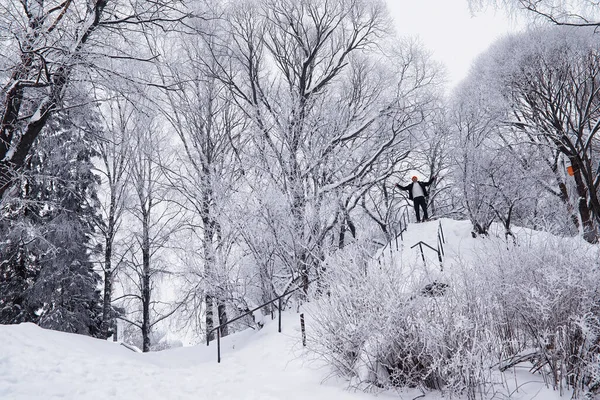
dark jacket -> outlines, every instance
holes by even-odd
[[[428,197],[429,194],[427,190],[427,187],[431,185],[435,178],[436,177],[432,177],[429,181],[425,182],[417,181],[416,183],[420,185],[423,191],[425,197]],[[405,186],[399,185],[401,184],[396,184],[397,187],[403,190],[407,190],[409,193],[409,200],[413,200],[413,186],[416,182],[411,182],[409,185]]]

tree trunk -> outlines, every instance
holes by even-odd
[[[565,182],[559,180],[558,187],[559,185],[560,198],[567,207],[567,210],[569,214],[571,222],[572,222],[577,230],[579,230],[579,221],[576,214],[573,211],[573,206],[570,201],[568,194],[567,186],[566,186]]]
[[[214,340],[214,332],[211,332],[214,327],[213,316],[213,307],[214,305],[213,298],[210,294],[206,294],[205,298],[206,312],[205,318],[206,328],[207,341],[211,341]]]
[[[226,320],[226,313],[223,306],[215,295],[213,287],[217,285],[216,278],[216,261],[215,247],[213,242],[217,228],[217,222],[213,219],[212,214],[211,205],[213,200],[212,183],[210,177],[211,170],[204,164],[202,168],[201,193],[202,200],[201,205],[201,217],[203,225],[203,241],[205,269],[205,275],[207,282],[205,301],[206,303],[206,333],[209,341],[214,339],[214,334],[209,332],[214,328],[214,312],[215,300],[217,300],[217,317],[220,322],[221,318],[221,310]],[[221,333],[225,332],[221,329]]]
[[[220,303],[217,308],[218,308],[219,324],[222,325],[226,324],[228,321],[226,308],[226,304]],[[228,326],[223,326],[221,329],[221,336],[223,337],[228,335]]]
[[[338,249],[343,249],[343,248],[345,245],[345,240],[346,224],[346,220],[347,219],[343,218],[340,225],[339,236],[338,245]]]
[[[141,325],[143,344],[143,352],[147,352],[150,351],[150,331],[151,327],[150,322],[150,306],[151,296],[150,277],[151,273],[150,268],[150,252],[149,229],[149,214],[146,212],[143,219],[143,232],[142,255],[142,291],[141,295],[142,299],[142,308],[143,312],[142,319],[142,327]]]
[[[113,333],[111,329],[113,322],[113,317],[111,312],[112,292],[112,271],[110,263],[111,260],[105,261],[104,282],[103,310],[102,316],[101,331],[101,337],[106,339]],[[106,260],[106,254],[104,259]]]
[[[292,199],[291,210],[293,221],[294,230],[297,235],[296,240],[298,244],[295,251],[296,265],[296,270],[300,275],[304,294],[307,295],[309,286],[309,265],[308,240],[306,239],[304,217],[306,203],[303,192],[299,187],[301,187],[301,181],[296,177],[290,176],[290,186],[292,191],[291,195]]]
[[[581,171],[579,167],[578,160],[572,157],[570,160],[575,169],[573,177],[574,177],[576,185],[576,189],[578,197],[578,208],[581,220],[582,221],[583,235],[584,240],[590,243],[598,243],[598,236],[590,208],[588,206],[588,190],[581,175]]]
[[[213,243],[212,242],[214,233],[212,224],[209,217],[203,215],[204,237],[204,247],[205,269],[205,275],[207,282],[206,293],[205,297],[206,309],[205,324],[206,322],[206,333],[209,341],[214,339],[214,334],[209,332],[213,329],[214,325],[214,292],[213,287],[215,284],[214,280],[215,276],[215,259]]]
[[[600,182],[600,177],[598,176],[600,173],[600,163],[596,172],[596,176],[594,178],[594,168],[591,163],[590,159],[587,156],[586,159],[582,161],[582,165],[584,165],[586,173],[585,176],[585,183],[588,189],[588,194],[589,198],[588,207],[590,208],[592,216],[593,221],[595,218],[597,224],[600,224],[600,200],[598,196],[598,182]]]
[[[114,195],[111,195],[111,200],[107,230],[105,238],[104,265],[104,288],[103,307],[101,329],[101,334],[103,338],[107,338],[112,334],[111,330],[113,318],[112,312],[112,282],[113,278],[112,263],[113,242],[114,236]]]

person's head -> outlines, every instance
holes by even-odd
[[[412,182],[417,182],[418,181],[418,177],[417,176],[413,176],[412,178]]]

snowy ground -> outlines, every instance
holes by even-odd
[[[284,313],[282,334],[278,333],[276,321],[269,321],[261,331],[248,330],[223,339],[222,363],[216,364],[216,345],[186,347],[148,354],[135,353],[117,344],[77,335],[44,330],[32,324],[0,326],[0,399],[136,399],[153,400],[182,399],[249,400],[256,399],[313,400],[348,399],[362,400],[411,399],[438,400],[444,398],[438,393],[429,393],[423,396],[419,391],[372,393],[357,392],[350,389],[345,381],[331,376],[330,370],[321,364],[301,346],[298,314],[293,312]],[[520,389],[500,398],[551,400],[559,399],[558,394],[544,387],[540,377],[527,375],[526,371],[511,371],[506,380],[513,380]],[[472,248],[474,242],[469,234],[468,224],[445,219],[443,223],[447,240],[446,251],[449,256],[456,257]],[[391,256],[400,264],[418,255],[415,249],[408,251],[409,247],[420,239],[435,245],[438,222],[432,222],[410,226],[404,245],[405,251],[394,251]],[[432,257],[430,265],[435,266],[436,257]],[[310,318],[306,324],[310,330]]]
[[[346,381],[330,376],[329,369],[315,361],[300,345],[298,313],[284,313],[283,333],[278,334],[276,321],[271,321],[260,331],[245,331],[223,340],[222,363],[216,363],[216,345],[186,347],[148,354],[135,353],[117,344],[77,335],[44,330],[32,324],[0,326],[0,399],[14,400],[51,399],[79,399],[169,400],[182,399],[259,400],[332,400],[336,399],[359,400],[415,399],[422,395],[419,391],[364,393],[348,389]],[[557,393],[543,387],[540,378],[531,377],[519,380],[522,387],[509,398],[548,400],[559,399]],[[427,393],[421,400],[439,400],[444,398],[438,393]]]
[[[299,315],[291,312],[284,315],[282,334],[277,333],[277,321],[271,321],[260,331],[245,331],[223,340],[222,363],[216,363],[216,345],[187,347],[147,354],[135,353],[117,344],[77,335],[44,330],[32,324],[0,326],[0,399],[145,399],[229,399],[236,400],[303,399],[338,399],[373,400],[375,395],[353,392],[345,389],[345,383],[334,378],[323,381],[328,375],[328,369],[310,361],[299,343]],[[379,395],[380,399],[399,398],[392,393]]]
[[[375,261],[382,263],[391,263],[406,276],[406,281],[432,282],[436,280],[443,282],[457,271],[461,264],[477,262],[477,254],[498,247],[508,248],[516,243],[520,245],[544,242],[555,238],[550,233],[512,226],[513,237],[505,238],[504,229],[501,224],[493,223],[490,228],[488,237],[473,238],[471,234],[471,223],[467,221],[459,221],[446,218],[417,224],[410,223],[402,238],[389,244],[376,254]],[[570,242],[580,251],[587,251],[600,254],[600,248],[585,242],[580,238],[559,238],[564,242]],[[436,251],[422,244],[423,256],[419,249],[418,242],[423,242],[437,249],[438,231],[441,231],[441,236],[445,240],[442,244],[443,262],[439,262],[438,255]],[[424,255],[426,264],[421,261]]]

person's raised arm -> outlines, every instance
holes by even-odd
[[[424,182],[422,183],[426,186],[432,185],[431,184],[435,181],[436,177],[434,174],[433,176],[431,176],[430,180],[426,182]]]

